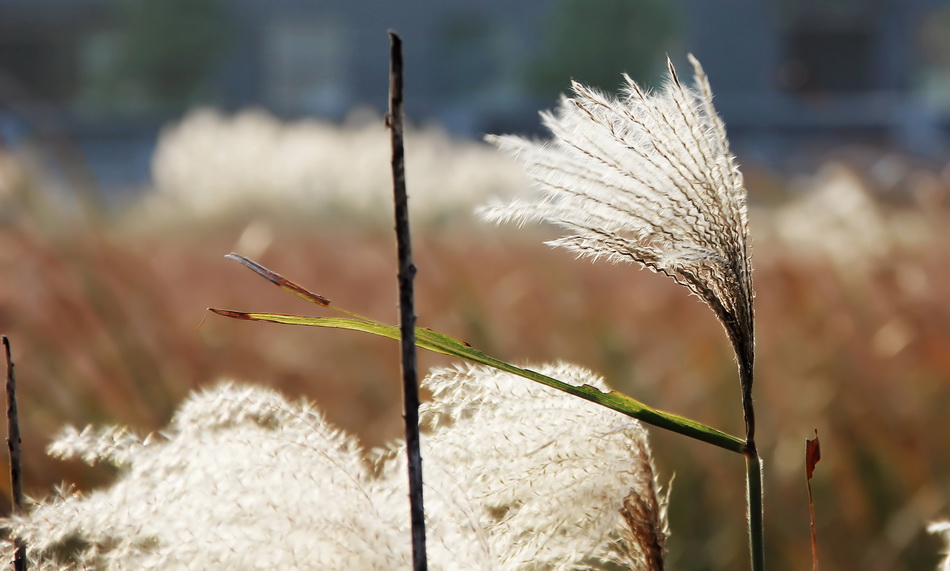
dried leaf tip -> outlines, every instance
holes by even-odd
[[[538,142],[514,136],[489,137],[490,142],[518,157],[542,194],[533,200],[520,200],[483,209],[482,214],[491,221],[545,221],[565,228],[567,235],[549,243],[594,258],[604,258],[612,262],[633,261],[672,278],[708,303],[724,326],[737,353],[744,392],[751,389],[754,344],[752,288],[748,242],[746,195],[741,173],[730,151],[723,123],[715,111],[708,79],[698,61],[689,55],[695,73],[692,87],[681,83],[671,63],[664,87],[655,93],[643,89],[628,77],[620,98],[574,83],[572,98],[564,97],[556,111],[542,113],[542,121],[554,136],[551,142]]]
[[[225,258],[239,263],[281,288],[286,290],[303,299],[321,306],[329,307],[331,304],[330,300],[323,296],[310,291],[296,283],[248,258],[232,252],[226,255]]]

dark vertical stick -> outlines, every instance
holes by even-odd
[[[19,430],[14,371],[14,365],[11,355],[11,349],[8,337],[2,336],[7,364],[6,392],[7,400],[7,427],[8,435],[7,440],[10,462],[12,506],[14,514],[23,514],[22,470],[21,465],[21,440]],[[26,546],[19,540],[15,541],[17,548],[14,561],[14,570],[19,571],[25,571],[27,567]]]
[[[416,269],[412,262],[407,194],[406,190],[403,133],[403,69],[401,40],[395,32],[390,31],[391,49],[390,84],[390,104],[387,120],[391,133],[393,182],[395,210],[395,228],[397,237],[398,271],[404,407],[408,464],[409,490],[414,571],[423,571],[427,569],[423,499],[422,458],[421,460],[418,411],[419,405],[415,343],[415,324],[413,284]]]
[[[815,515],[813,496],[811,482],[815,468],[821,457],[820,444],[816,428],[814,439],[806,439],[806,452],[805,456],[806,478],[806,485],[807,489],[810,521],[811,542],[813,562],[812,571],[818,571],[818,554]]]

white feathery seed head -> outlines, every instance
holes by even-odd
[[[669,75],[662,90],[654,93],[646,91],[628,77],[621,98],[614,97],[574,82],[572,98],[563,97],[556,111],[542,113],[542,121],[554,137],[550,142],[540,142],[515,136],[491,136],[487,139],[518,158],[542,193],[539,199],[491,205],[481,212],[490,221],[544,221],[563,227],[569,234],[549,243],[593,258],[604,258],[612,262],[632,261],[671,277],[705,301],[725,326],[742,366],[751,369],[753,353],[753,299],[748,243],[746,194],[741,173],[729,149],[724,126],[713,107],[711,86],[698,61],[690,55],[695,72],[694,86],[683,85],[670,62]]]
[[[121,459],[121,475],[111,487],[83,495],[73,494],[42,502],[26,517],[15,518],[3,524],[27,544],[34,568],[69,569],[155,569],[344,569],[354,560],[367,569],[384,568],[403,548],[392,544],[398,524],[372,497],[369,475],[356,440],[328,424],[320,413],[305,403],[291,403],[269,390],[227,384],[193,396],[183,404],[162,438],[141,439],[113,429],[68,433],[50,448],[55,454],[105,462]]]
[[[226,384],[190,397],[163,433],[143,438],[124,428],[68,430],[50,447],[51,454],[120,466],[119,478],[112,486],[85,494],[62,492],[35,505],[29,514],[0,521],[9,535],[25,542],[33,569],[351,569],[384,570],[412,567],[405,460],[399,443],[376,455],[375,469],[355,439],[328,424],[321,413],[305,402],[290,402],[271,390]],[[460,367],[435,372],[423,382],[436,395],[422,413],[431,430],[422,435],[429,562],[432,569],[598,569],[612,561],[632,569],[661,569],[667,531],[665,497],[659,491],[645,430],[636,420],[514,376],[482,367]],[[604,387],[602,381],[581,368],[558,364],[538,369],[567,381]],[[14,543],[0,541],[0,555],[6,563],[13,559]]]
[[[427,508],[439,514],[458,513],[457,521],[471,520],[479,523],[481,543],[490,549],[497,570],[599,568],[609,562],[630,569],[661,569],[669,530],[666,518],[666,499],[659,486],[645,429],[637,420],[563,392],[484,366],[465,365],[433,371],[422,384],[435,396],[421,411],[422,422],[434,429],[422,439],[426,481],[435,493],[427,492]],[[541,366],[536,371],[575,385],[586,384],[607,391],[604,381],[589,371],[573,365],[561,363]],[[404,453],[398,453],[390,467],[400,466],[390,476],[404,481]],[[641,507],[633,526],[628,516],[631,502]],[[445,493],[457,488],[462,493]]]

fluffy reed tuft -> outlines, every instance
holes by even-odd
[[[492,205],[482,212],[491,221],[546,221],[563,227],[571,234],[548,243],[594,258],[604,258],[612,262],[633,261],[675,279],[708,304],[726,329],[738,357],[744,385],[750,385],[754,350],[752,290],[745,188],[741,174],[728,148],[724,125],[713,108],[711,87],[697,59],[689,57],[696,73],[693,88],[681,83],[671,63],[665,87],[657,93],[648,93],[627,76],[623,96],[617,99],[574,82],[572,98],[564,97],[555,113],[542,112],[542,121],[555,137],[549,144],[512,136],[488,137],[491,142],[519,158],[543,194],[538,200]]]
[[[635,262],[672,278],[708,304],[724,327],[736,353],[746,436],[743,452],[746,457],[752,567],[757,570],[764,568],[764,534],[760,461],[755,442],[755,416],[752,396],[754,360],[754,318],[746,198],[742,176],[730,151],[723,123],[714,110],[710,85],[697,59],[689,56],[696,75],[693,87],[682,84],[669,60],[669,76],[662,91],[650,94],[625,75],[626,84],[622,97],[616,98],[574,82],[572,98],[563,97],[556,112],[542,112],[542,121],[555,138],[547,144],[514,136],[489,137],[489,141],[519,158],[543,195],[538,199],[491,206],[482,211],[489,221],[546,221],[565,228],[569,234],[548,243],[591,258]]]
[[[377,466],[372,470],[356,440],[331,426],[315,408],[305,402],[291,403],[269,390],[225,384],[189,398],[163,433],[143,438],[124,428],[68,430],[50,447],[50,454],[118,465],[122,471],[114,486],[84,495],[66,492],[36,505],[30,514],[1,521],[10,535],[26,541],[34,569],[256,569],[391,569],[411,566],[404,456],[397,448],[376,454]],[[667,529],[665,496],[659,492],[645,429],[636,421],[599,406],[483,366],[438,370],[423,382],[436,396],[422,413],[431,430],[423,436],[430,563],[435,569],[599,569],[618,563],[629,569],[661,570]],[[569,381],[606,387],[588,371],[565,364],[539,367],[540,371]],[[13,541],[0,542],[0,556],[11,561]]]

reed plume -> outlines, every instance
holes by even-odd
[[[118,466],[120,478],[110,487],[85,494],[64,491],[35,505],[29,514],[0,521],[10,537],[25,540],[33,569],[253,569],[405,569],[411,565],[405,462],[399,443],[374,455],[375,470],[357,441],[328,423],[321,413],[307,402],[291,402],[270,390],[227,383],[195,395],[182,405],[168,429],[145,438],[123,427],[64,431],[48,450],[53,455]],[[593,569],[622,567],[650,571],[662,569],[667,534],[666,499],[658,484],[645,429],[635,420],[595,404],[488,367],[460,367],[435,371],[423,382],[435,395],[421,413],[430,430],[421,439],[425,461],[430,564],[436,569]],[[581,368],[560,364],[537,368],[573,383],[606,388],[602,380]],[[0,559],[12,561],[15,542],[0,541]]]
[[[623,97],[618,99],[573,82],[574,98],[563,97],[556,112],[542,112],[542,121],[555,137],[549,144],[514,136],[488,137],[497,146],[517,156],[544,195],[538,199],[490,206],[482,211],[490,221],[545,221],[564,227],[570,234],[548,243],[594,258],[604,258],[612,262],[631,261],[668,276],[689,289],[711,307],[727,331],[743,370],[743,381],[751,384],[751,370],[754,358],[752,290],[746,200],[742,176],[728,146],[724,126],[713,107],[710,85],[697,59],[690,57],[696,73],[693,88],[683,85],[671,63],[665,88],[657,93],[648,93],[627,76]]]
[[[545,221],[566,229],[567,235],[548,243],[590,258],[634,262],[668,276],[691,291],[712,309],[726,331],[737,356],[746,433],[746,448],[750,481],[762,479],[754,441],[755,423],[752,396],[754,353],[753,292],[748,241],[746,191],[736,161],[730,153],[724,125],[714,109],[710,84],[697,59],[689,57],[696,75],[692,87],[683,84],[669,61],[669,75],[662,90],[649,93],[626,75],[622,96],[617,98],[573,82],[573,97],[563,97],[555,112],[542,112],[542,122],[554,137],[549,143],[513,136],[491,136],[487,139],[523,162],[527,173],[541,192],[540,198],[491,205],[481,212],[490,221]],[[749,512],[754,527],[760,524],[761,503]],[[752,482],[749,495],[761,495],[759,484]]]

